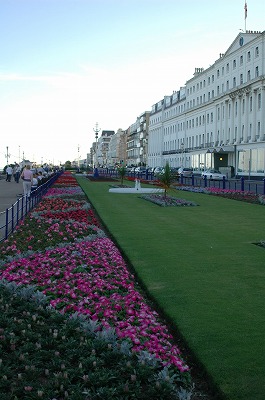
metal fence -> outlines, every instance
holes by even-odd
[[[236,179],[225,179],[217,181],[215,180],[210,180],[206,178],[202,178],[198,175],[193,175],[190,177],[185,177],[181,174],[178,180],[180,184],[199,187],[215,187],[223,189],[242,191],[249,191],[261,195],[265,195],[265,179],[259,180],[249,180],[243,177]],[[142,179],[148,181],[154,181],[158,178],[151,172],[147,171],[141,172],[126,172],[126,176],[130,178],[137,179]],[[119,179],[119,173],[117,169],[103,168],[99,170],[99,174]]]
[[[59,172],[54,175],[46,182],[31,192],[30,198],[22,196],[17,201],[4,211],[0,213],[0,242],[4,240],[14,231],[16,227],[19,223],[28,213],[31,210],[38,204],[49,188],[56,180],[60,176],[62,172]]]

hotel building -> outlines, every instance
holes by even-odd
[[[224,54],[220,54],[218,59],[208,69],[196,68],[193,77],[186,82],[185,86],[153,105],[150,114],[150,120],[148,134],[148,163],[149,167],[162,166],[169,162],[170,166],[175,167],[183,166],[190,167],[199,172],[208,168],[215,168],[230,175],[260,177],[265,177],[265,32],[247,31],[239,34]]]

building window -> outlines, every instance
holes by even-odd
[[[251,55],[250,51],[248,51],[247,56],[247,61],[251,61]]]
[[[259,93],[258,96],[258,110],[262,109],[261,108],[261,93]]]
[[[238,110],[238,104],[236,100],[235,105],[235,116],[237,116]]]
[[[207,125],[209,122],[209,114],[207,114]]]
[[[210,100],[210,92],[208,92],[208,100]]]
[[[208,77],[208,85],[210,85],[210,77]]]
[[[229,90],[229,80],[227,80],[226,85],[226,90]]]
[[[243,84],[243,74],[241,72],[240,77],[240,84]]]
[[[218,106],[217,113],[217,118],[219,122],[220,119],[220,109]]]
[[[218,68],[217,73],[217,78],[219,78],[220,74],[220,70]]]
[[[212,75],[212,84],[214,81],[214,75]]]
[[[251,75],[250,70],[248,70],[247,75],[247,79],[248,81],[251,80]]]
[[[255,57],[258,57],[259,55],[259,49],[258,45],[255,49]]]
[[[217,95],[221,94],[220,93],[220,88],[218,84],[217,89]]]
[[[233,80],[233,87],[236,87],[236,77],[234,77]]]
[[[245,111],[245,99],[243,99],[242,102],[242,112],[244,115]]]
[[[213,122],[213,112],[211,112],[211,122]]]
[[[212,90],[212,99],[214,96],[214,90]]]
[[[258,66],[256,66],[255,71],[255,76],[258,77],[259,77],[259,70]]]
[[[237,68],[236,67],[236,60],[233,60],[233,69]]]
[[[250,96],[249,109],[250,113],[252,110],[252,96]]]
[[[240,58],[240,65],[243,65],[243,55],[241,55]]]
[[[226,71],[228,74],[229,70],[229,63],[227,63],[226,67]]]

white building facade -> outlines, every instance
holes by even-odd
[[[219,59],[211,66],[205,70],[197,67],[193,77],[186,82],[186,86],[155,104],[151,109],[148,139],[148,163],[149,167],[162,166],[168,162],[173,167],[190,166],[199,172],[207,168],[215,168],[233,175],[265,177],[265,32],[246,31],[239,34],[225,53],[220,55]]]

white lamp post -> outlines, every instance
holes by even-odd
[[[98,153],[97,155],[98,149],[98,135],[101,129],[99,128],[98,127],[98,123],[96,123],[96,127],[94,128],[93,129],[95,133],[96,144],[95,151],[95,160],[94,177],[98,178],[97,177],[99,176],[98,169]]]

